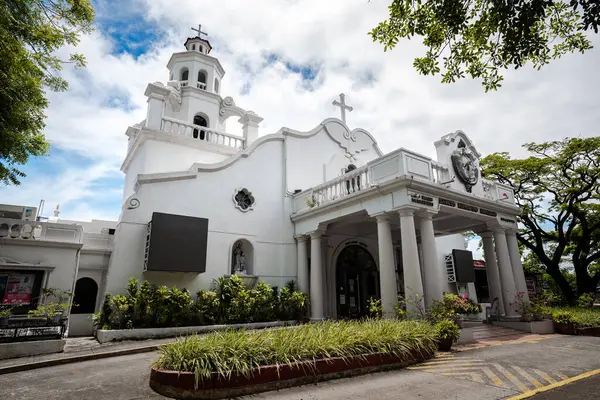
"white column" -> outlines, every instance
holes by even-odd
[[[506,237],[503,229],[497,227],[494,231],[495,244],[501,282],[503,300],[505,312],[505,315],[509,317],[517,315],[513,305],[517,291],[512,270]]]
[[[391,318],[395,316],[394,307],[398,302],[397,295],[396,278],[391,230],[388,216],[384,214],[376,215],[378,236],[379,267],[380,277],[380,290],[383,309],[383,313],[386,318]]]
[[[425,212],[420,219],[420,228],[422,252],[423,270],[423,281],[425,292],[425,301],[427,308],[431,305],[434,299],[441,300],[444,289],[443,284],[447,282],[446,273],[442,265],[438,260],[438,256],[432,219],[433,213],[429,212]]]
[[[310,294],[311,316],[311,320],[320,320],[324,319],[323,302],[323,275],[321,259],[321,240],[322,232],[316,231],[310,234],[311,240],[311,257],[310,280]]]
[[[405,296],[410,304],[407,304],[407,310],[409,314],[414,314],[418,311],[414,303],[418,294],[422,300],[423,292],[423,287],[419,263],[414,218],[414,210],[410,209],[399,210],[401,231],[402,257],[402,261],[405,290]]]
[[[518,244],[518,240],[516,236],[516,232],[512,231],[506,231],[506,235],[509,253],[515,282],[516,286],[518,292],[524,292],[523,300],[528,302],[529,298],[527,288],[520,252]]]
[[[490,294],[490,303],[497,296],[498,300],[500,316],[505,314],[500,277],[493,240],[493,236],[492,232],[484,232],[478,234],[482,237],[488,283]]]
[[[299,290],[304,293],[309,293],[309,286],[308,263],[307,244],[308,236],[300,236],[296,238],[297,240],[297,281]]]

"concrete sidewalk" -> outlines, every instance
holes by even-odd
[[[156,351],[160,345],[174,342],[176,338],[159,339],[155,340],[131,341],[114,342],[99,344],[93,337],[86,337],[84,338],[67,338],[65,347],[63,352],[59,353],[28,357],[0,360],[0,375],[15,372],[76,362],[93,360]]]

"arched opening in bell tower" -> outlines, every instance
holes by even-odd
[[[197,126],[207,127],[209,126],[208,122],[208,118],[203,114],[196,114],[193,120],[193,124]],[[193,138],[203,140],[208,140],[205,130],[195,128],[193,131]]]
[[[187,84],[188,79],[189,75],[189,71],[188,68],[183,68],[180,73],[180,79],[182,86],[186,86]]]
[[[206,90],[207,77],[207,73],[205,70],[201,70],[199,71],[198,72],[198,80],[197,87],[200,89]]]

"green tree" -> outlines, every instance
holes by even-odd
[[[533,155],[522,159],[511,159],[508,153],[494,153],[481,160],[482,174],[486,177],[508,185],[514,189],[516,202],[522,211],[519,217],[521,228],[517,236],[521,244],[535,255],[548,273],[554,280],[567,300],[571,302],[576,298],[567,279],[561,270],[567,260],[573,264],[577,294],[594,292],[600,279],[600,274],[596,266],[600,258],[600,136],[592,138],[567,138],[561,141],[552,141],[539,144],[529,142],[523,146]]]
[[[421,36],[426,50],[424,56],[414,59],[414,67],[420,73],[426,75],[441,74],[443,83],[454,82],[468,75],[475,79],[481,79],[485,90],[497,90],[503,78],[499,71],[511,67],[517,69],[529,63],[538,69],[553,59],[559,58],[564,54],[578,51],[582,53],[592,48],[590,40],[585,36],[586,31],[592,30],[597,33],[600,20],[600,7],[595,0],[572,0],[568,2],[549,0],[519,0],[511,1],[477,0],[393,0],[389,8],[389,18],[381,23],[370,32],[372,39],[384,45],[384,50],[393,49],[401,38],[410,39],[414,36]]]
[[[80,34],[90,32],[94,14],[89,0],[0,0],[0,181],[4,184],[18,184],[25,174],[15,166],[25,164],[30,156],[45,155],[50,147],[43,134],[45,116],[44,111],[48,104],[45,92],[45,88],[55,91],[65,91],[68,86],[66,81],[58,75],[64,63],[72,63],[77,68],[85,66],[85,58],[79,54],[71,54],[69,59],[63,60],[55,52],[64,45],[77,45]]]

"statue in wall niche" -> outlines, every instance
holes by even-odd
[[[238,274],[246,274],[246,266],[245,255],[242,246],[242,242],[237,242],[234,247],[233,254],[233,273]]]

